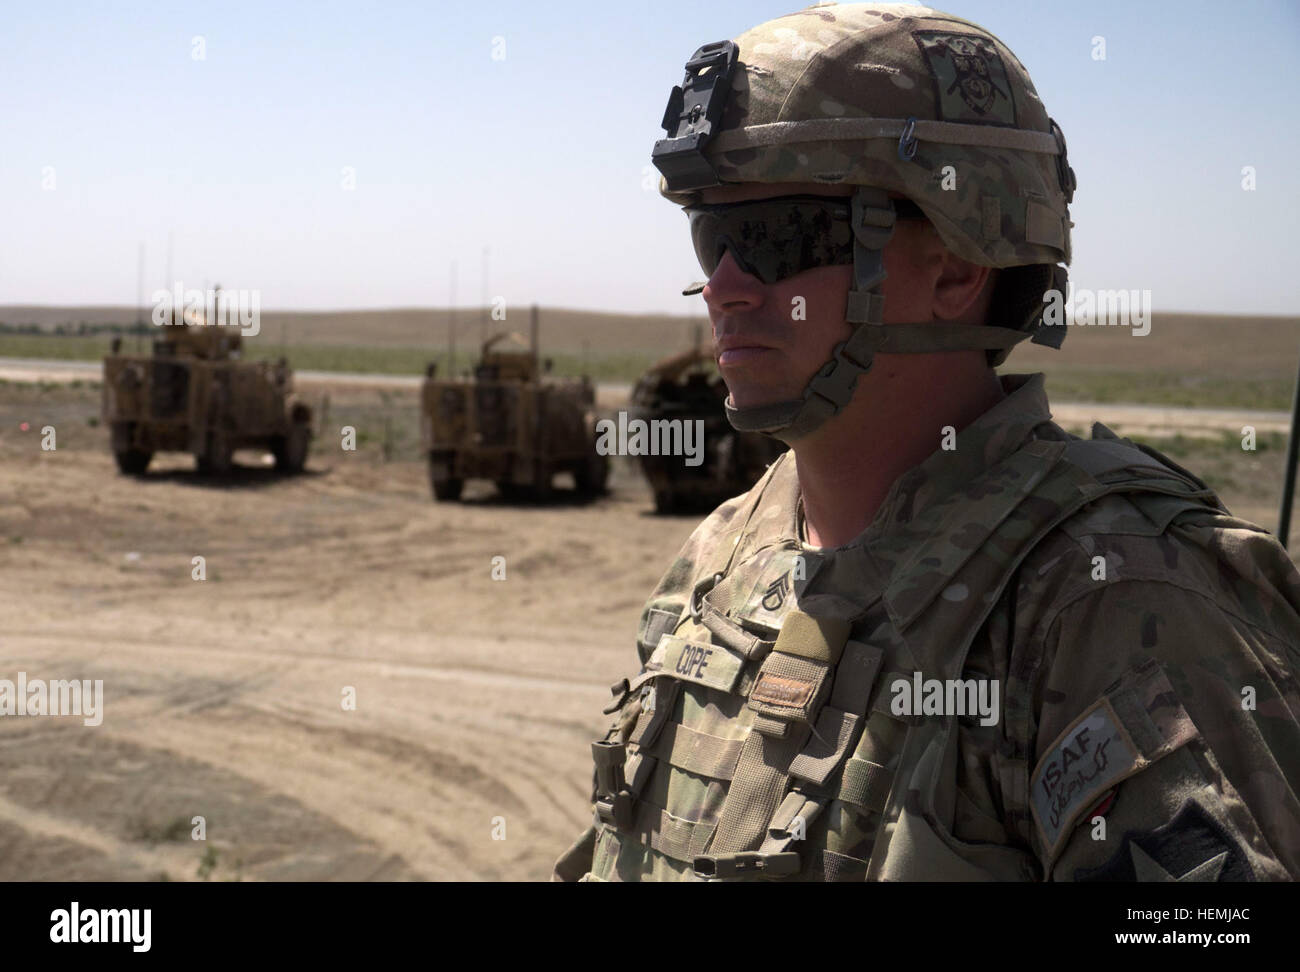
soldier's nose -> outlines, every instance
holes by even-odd
[[[764,298],[764,284],[756,277],[742,270],[728,247],[702,291],[707,306],[712,310],[736,310],[760,305]]]

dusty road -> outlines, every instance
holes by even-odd
[[[634,632],[641,605],[697,520],[650,516],[650,493],[631,468],[617,463],[610,496],[589,507],[562,503],[540,510],[502,505],[487,484],[467,487],[464,504],[435,505],[414,448],[414,395],[331,385],[333,416],[371,434],[355,454],[320,439],[302,478],[277,478],[256,453],[240,453],[238,475],[222,485],[195,476],[188,456],[160,456],[142,481],[118,476],[98,425],[98,387],[0,383],[0,678],[103,679],[103,724],[88,728],[76,717],[0,718],[0,879],[483,879],[545,879],[556,855],[585,827],[591,740],[601,731],[610,683],[635,671]],[[412,433],[389,444],[393,461],[383,461],[378,430],[385,423]],[[1227,499],[1241,515],[1263,520],[1269,509]],[[40,450],[40,428],[57,428],[57,450]],[[207,842],[189,837],[198,816],[206,821]],[[206,580],[193,580],[193,557],[205,557]],[[506,578],[492,580],[493,557],[505,557]],[[346,690],[355,690],[356,710],[342,707]]]

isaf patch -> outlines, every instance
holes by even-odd
[[[1189,799],[1168,823],[1150,831],[1126,834],[1120,848],[1109,861],[1097,868],[1080,868],[1075,871],[1074,880],[1090,882],[1196,882],[1254,881],[1254,875],[1241,848],[1198,802]]]
[[[920,31],[912,33],[928,63],[935,82],[940,119],[956,122],[980,122],[1015,126],[1015,107],[1003,62],[995,47],[985,39],[971,35],[937,31]]]
[[[1040,760],[1031,777],[1031,807],[1047,852],[1052,855],[1081,811],[1097,803],[1104,792],[1139,766],[1139,753],[1108,700],[1103,698],[1084,713],[1057,738]]]

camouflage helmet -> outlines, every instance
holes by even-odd
[[[1064,290],[1070,254],[1069,204],[1076,184],[1060,127],[1049,117],[1023,65],[1004,44],[977,24],[912,4],[818,4],[743,32],[735,41],[704,45],[687,64],[686,80],[672,95],[662,124],[669,136],[657,142],[652,159],[662,174],[660,193],[682,207],[699,204],[704,187],[749,183],[817,183],[871,188],[855,191],[855,284],[845,316],[851,323],[880,325],[879,253],[893,228],[891,191],[917,204],[951,252],[973,263],[1002,269],[987,327],[932,324],[924,334],[884,336],[881,327],[855,329],[859,346],[828,396],[810,385],[804,399],[831,398],[830,407],[814,402],[818,412],[834,414],[847,403],[856,375],[868,369],[872,351],[923,351],[984,348],[998,365],[1021,338],[1059,348],[1065,328],[1044,327],[1042,296],[1049,287]]]

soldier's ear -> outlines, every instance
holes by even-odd
[[[964,323],[980,323],[986,318],[993,291],[995,271],[990,267],[974,264],[954,254],[945,248],[933,286],[932,309],[935,319]]]

